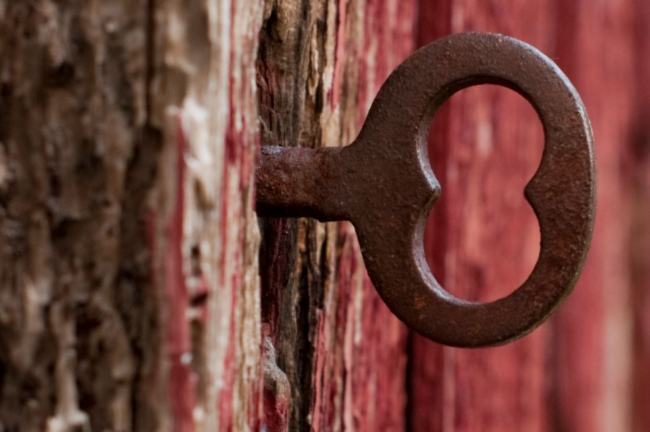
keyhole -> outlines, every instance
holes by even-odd
[[[429,135],[429,156],[432,167],[442,187],[442,193],[429,216],[424,240],[426,257],[433,274],[442,286],[454,296],[471,301],[489,302],[505,297],[519,287],[528,278],[538,258],[540,247],[539,223],[523,194],[525,187],[539,166],[543,148],[543,129],[536,112],[529,102],[512,90],[497,85],[483,85],[468,88],[453,95],[439,110],[434,118]]]

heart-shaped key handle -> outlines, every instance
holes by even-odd
[[[430,339],[447,345],[469,347],[499,345],[527,334],[539,325],[562,303],[574,286],[584,263],[592,235],[595,213],[595,173],[592,131],[585,109],[577,93],[567,78],[551,60],[534,48],[516,39],[494,34],[466,33],[446,37],[418,50],[393,72],[379,91],[357,140],[347,147],[312,149],[277,147],[263,147],[256,174],[258,215],[279,217],[313,217],[322,221],[349,220],[355,227],[369,276],[382,298],[396,316],[417,332]],[[490,303],[478,303],[457,299],[444,290],[432,275],[424,257],[423,238],[426,219],[441,190],[429,164],[426,141],[429,126],[436,111],[451,95],[464,88],[481,84],[498,84],[512,89],[522,95],[534,106],[543,124],[545,144],[540,167],[526,188],[525,195],[537,215],[541,232],[541,246],[538,260],[532,273],[523,285],[506,297]]]

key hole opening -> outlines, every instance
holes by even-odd
[[[523,284],[533,270],[540,252],[540,235],[539,224],[531,206],[524,197],[524,189],[539,167],[544,143],[543,126],[533,106],[524,98],[514,91],[499,85],[482,85],[466,88],[456,93],[442,105],[434,117],[428,136],[428,150],[431,166],[442,188],[442,193],[428,217],[424,240],[425,256],[435,278],[453,296],[470,301],[489,302],[505,297]]]

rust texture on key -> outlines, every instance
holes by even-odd
[[[574,286],[584,263],[593,231],[596,187],[592,132],[585,109],[577,93],[567,78],[551,60],[534,48],[513,38],[494,34],[466,33],[446,37],[418,50],[392,73],[380,90],[357,139],[349,147],[312,149],[269,146],[263,148],[256,175],[258,215],[270,217],[312,217],[322,221],[349,220],[355,227],[368,273],[379,294],[396,316],[411,328],[429,339],[452,346],[473,347],[499,345],[520,337],[535,329],[562,303]],[[464,88],[482,84],[497,84],[516,90],[534,106],[543,124],[545,145],[540,167],[524,191],[539,221],[541,245],[538,261],[527,281],[509,296],[490,303],[477,303],[458,299],[449,294],[434,278],[424,257],[423,238],[426,219],[440,192],[440,186],[431,169],[427,153],[426,137],[435,112],[452,94]]]

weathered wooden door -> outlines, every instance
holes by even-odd
[[[577,432],[648,431],[650,325],[647,319],[650,259],[648,146],[650,105],[650,4],[643,0],[246,0],[0,0],[0,432],[135,431],[250,431]],[[467,350],[442,347],[409,332],[381,302],[366,274],[353,228],[347,223],[321,223],[308,219],[258,219],[255,212],[254,169],[261,145],[318,147],[347,145],[355,138],[375,95],[390,71],[418,47],[447,34],[471,30],[504,33],[534,45],[558,63],[581,93],[594,126],[598,163],[598,216],[593,244],[583,276],[571,298],[551,320],[523,340],[498,348]],[[430,135],[430,159],[444,192],[430,217],[425,246],[433,273],[456,297],[488,302],[508,294],[528,276],[539,252],[539,229],[522,191],[541,159],[543,132],[533,109],[512,91],[490,86],[460,91],[437,113]]]

